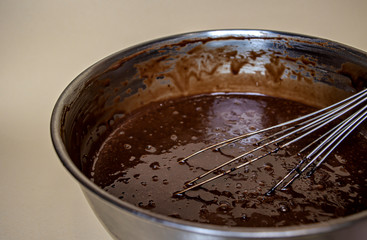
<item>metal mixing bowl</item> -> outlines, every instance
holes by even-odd
[[[88,151],[98,144],[99,138],[121,115],[151,102],[174,97],[213,91],[228,92],[257,92],[301,101],[319,107],[327,105],[353,93],[365,85],[367,74],[367,55],[363,52],[341,44],[318,38],[288,33],[260,30],[218,30],[183,34],[160,39],[138,45],[116,53],[98,62],[79,75],[64,91],[58,100],[52,113],[51,126],[52,140],[57,153],[63,164],[78,182],[95,213],[101,222],[115,239],[219,239],[359,239],[367,234],[367,210],[351,216],[320,223],[291,227],[269,228],[252,228],[219,226],[189,222],[164,216],[137,207],[111,195],[96,185],[82,173],[83,163],[87,160]]]

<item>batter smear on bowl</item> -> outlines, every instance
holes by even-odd
[[[173,194],[182,188],[184,183],[249,149],[256,141],[260,140],[261,135],[256,135],[224,148],[220,151],[209,151],[180,165],[179,160],[207,146],[239,135],[268,127],[306,114],[316,109],[297,102],[263,95],[233,93],[190,96],[154,103],[136,110],[122,119],[104,141],[94,155],[94,159],[84,169],[85,173],[99,186],[122,200],[157,213],[194,222],[222,225],[252,227],[279,227],[320,222],[353,214],[367,209],[367,183],[365,177],[367,146],[365,124],[361,126],[342,143],[311,177],[300,177],[288,190],[276,192],[269,197],[264,194],[300,160],[296,153],[298,143],[223,177],[201,186],[178,197]],[[245,162],[246,158],[238,161]]]

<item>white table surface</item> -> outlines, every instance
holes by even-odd
[[[111,0],[107,1],[89,0],[57,0],[53,1],[45,0],[22,1],[18,0],[0,0],[0,184],[0,239],[89,239],[111,239],[94,215],[83,196],[77,183],[60,163],[52,147],[49,131],[49,121],[53,106],[61,92],[71,80],[91,64],[112,53],[130,46],[152,39],[178,33],[201,30],[227,28],[249,28],[279,30],[306,34],[334,40],[367,51],[367,0],[332,0],[328,1],[318,0],[299,1],[289,0],[260,0],[256,1],[234,0],[192,0],[186,1],[130,0]]]

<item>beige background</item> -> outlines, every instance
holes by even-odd
[[[53,149],[49,135],[49,120],[53,106],[61,92],[74,77],[86,68],[103,57],[122,49],[151,39],[178,33],[200,30],[226,28],[248,28],[280,30],[317,36],[341,42],[367,51],[367,31],[365,27],[367,20],[367,1],[363,0],[335,1],[310,0],[306,1],[286,0],[251,1],[239,0],[200,0],[178,1],[139,0],[77,1],[67,0],[39,1],[0,0],[0,195],[0,239],[110,239],[87,204],[78,185],[60,163]]]

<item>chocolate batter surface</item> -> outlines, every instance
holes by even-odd
[[[367,142],[362,127],[339,146],[322,166],[309,178],[302,177],[295,181],[290,189],[276,192],[271,196],[265,196],[266,192],[301,159],[295,154],[298,146],[293,146],[256,162],[194,190],[189,191],[180,197],[173,197],[173,193],[182,189],[185,182],[253,147],[253,143],[262,137],[257,135],[225,148],[220,152],[209,151],[180,165],[177,161],[208,145],[245,133],[257,130],[298,117],[314,110],[313,108],[287,100],[259,95],[241,94],[215,94],[182,98],[153,104],[134,112],[125,118],[103,142],[90,165],[85,167],[87,175],[98,185],[110,193],[125,201],[157,213],[190,221],[221,225],[255,227],[275,227],[314,223],[345,216],[367,209],[367,183],[365,176],[367,149]],[[247,160],[242,158],[241,163]]]

